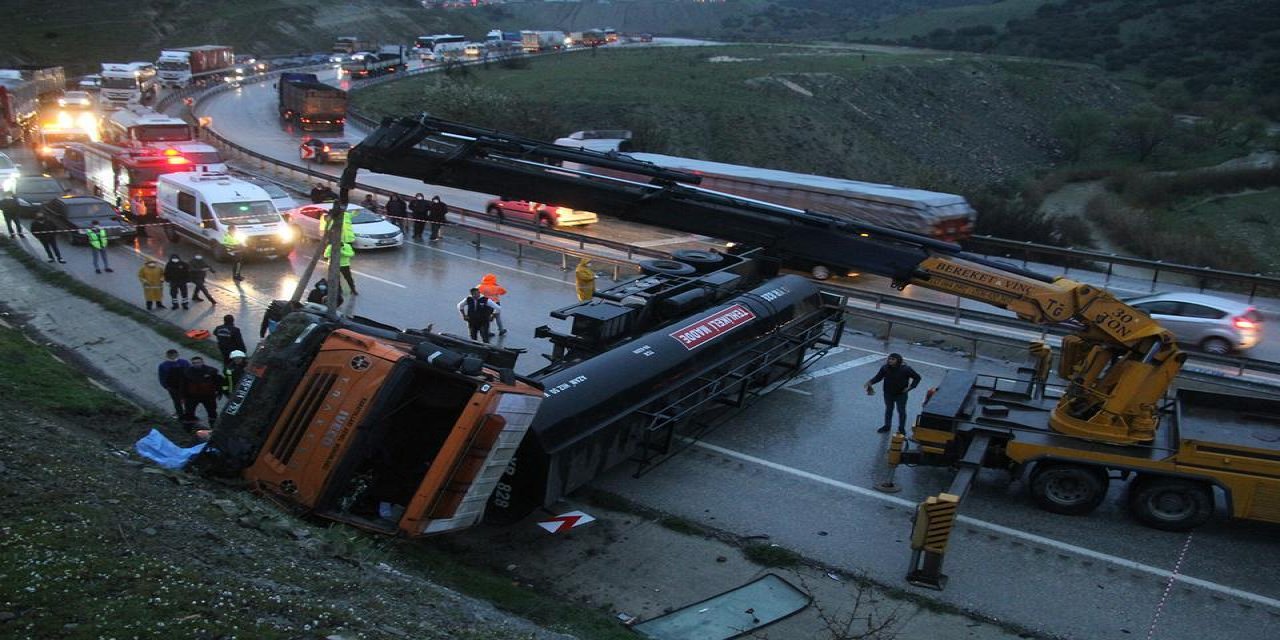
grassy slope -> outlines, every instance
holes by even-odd
[[[1004,0],[997,2],[985,2],[955,7],[941,8],[929,11],[894,17],[883,21],[873,27],[848,33],[847,38],[851,40],[884,39],[906,39],[915,36],[924,36],[937,29],[943,28],[952,30],[972,26],[989,25],[1000,29],[1009,19],[1021,18],[1033,14],[1037,8],[1052,0]]]
[[[1094,71],[976,59],[965,55],[867,54],[836,48],[775,46],[733,46],[601,51],[534,60],[530,69],[478,68],[456,82],[437,77],[394,83],[355,94],[361,107],[394,115],[428,110],[436,115],[550,140],[579,129],[620,127],[634,130],[638,149],[743,164],[906,185],[940,187],[1029,171],[1049,164],[1052,154],[1048,125],[1060,112],[1088,99],[1103,109],[1121,109],[1131,97]],[[712,62],[716,57],[739,59],[735,62]]]
[[[1198,197],[1196,202],[1185,204],[1159,216],[1160,224],[1170,230],[1182,231],[1190,235],[1202,234],[1205,229],[1211,229],[1215,235],[1230,246],[1236,247],[1244,253],[1252,253],[1269,261],[1269,270],[1273,272],[1280,267],[1280,259],[1275,248],[1280,246],[1280,220],[1268,213],[1280,210],[1280,191],[1272,190],[1265,192],[1223,196],[1206,199]]]

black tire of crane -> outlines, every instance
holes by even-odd
[[[675,260],[691,265],[700,273],[705,273],[718,269],[724,259],[722,255],[711,251],[687,249],[673,251],[672,255]]]
[[[1044,462],[1037,465],[1031,476],[1030,491],[1032,498],[1040,508],[1050,512],[1065,515],[1087,515],[1099,506],[1106,496],[1109,480],[1105,470],[1101,468],[1076,464]]]
[[[639,266],[642,272],[648,275],[656,275],[687,276],[697,274],[697,269],[691,265],[680,261],[660,259],[644,260],[639,262]]]
[[[1131,513],[1143,524],[1156,529],[1179,532],[1194,529],[1208,520],[1214,512],[1214,498],[1212,488],[1205,483],[1186,479],[1146,475],[1137,477],[1129,488],[1129,505]]]

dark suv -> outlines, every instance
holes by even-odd
[[[40,210],[58,227],[68,231],[71,244],[86,245],[89,239],[85,233],[91,226],[92,220],[97,220],[101,228],[105,229],[110,240],[132,241],[136,235],[136,227],[125,218],[119,210],[104,200],[88,196],[75,196],[67,195],[47,201]]]

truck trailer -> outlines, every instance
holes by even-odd
[[[344,129],[347,104],[347,93],[341,89],[320,82],[315,74],[297,73],[282,73],[277,83],[278,95],[278,108],[281,119],[294,124],[304,131],[340,131]]]
[[[404,46],[399,45],[388,45],[380,47],[377,51],[366,51],[353,54],[350,60],[341,63],[341,69],[354,78],[363,78],[393,73],[407,69],[408,62]]]
[[[223,72],[233,67],[236,63],[233,48],[220,45],[203,45],[199,46],[163,49],[155,64],[161,86],[180,87],[215,79]]]
[[[64,92],[65,74],[61,66],[22,65],[0,70],[0,146],[9,146],[24,137],[25,130],[34,127],[42,104],[49,104]]]

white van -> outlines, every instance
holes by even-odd
[[[244,249],[243,258],[260,257],[272,259],[289,254],[296,240],[294,228],[284,223],[270,196],[262,187],[223,173],[184,172],[159,175],[157,182],[157,203],[160,215],[168,225],[169,238],[174,241],[183,236],[203,246],[220,262],[228,258],[221,241],[229,225],[235,225],[237,239]]]

